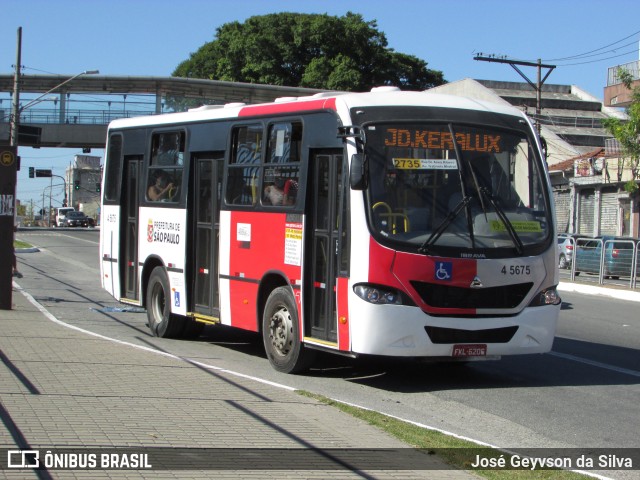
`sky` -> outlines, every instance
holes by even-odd
[[[512,81],[525,81],[510,65],[473,60],[474,55],[503,55],[513,59],[557,65],[545,83],[575,85],[602,100],[608,68],[640,59],[640,2],[633,0],[406,0],[189,0],[6,0],[0,0],[2,27],[0,31],[0,73],[12,74],[16,62],[17,30],[22,26],[22,62],[24,74],[48,73],[72,76],[82,71],[98,69],[101,75],[170,76],[174,69],[204,44],[215,39],[216,28],[233,21],[242,22],[251,16],[282,12],[315,13],[341,16],[350,11],[362,15],[365,21],[374,21],[387,38],[389,48],[425,60],[429,68],[442,71],[445,79],[450,82],[467,78]],[[49,185],[49,179],[28,179],[28,167],[52,169],[54,174],[62,176],[76,154],[83,154],[79,149],[38,149],[19,147],[22,169],[18,173],[17,196],[23,203],[41,200],[43,189]],[[535,83],[536,68],[519,67]],[[62,188],[54,189],[54,206],[62,200]],[[1,105],[10,105],[8,93],[0,93]],[[94,149],[91,154],[102,156],[104,151]]]

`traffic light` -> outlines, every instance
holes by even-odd
[[[33,167],[29,167],[29,178],[34,178],[35,176],[35,168]]]
[[[80,180],[75,180],[74,182],[74,186],[75,190],[79,190],[80,188]]]
[[[101,186],[100,182],[96,182],[96,192],[99,193],[101,192]]]

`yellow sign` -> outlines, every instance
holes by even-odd
[[[536,221],[512,221],[511,224],[516,232],[523,232],[527,233],[536,232],[542,232],[540,222]],[[490,221],[491,226],[491,230],[495,232],[506,232],[506,228],[503,222],[498,220]]]
[[[457,169],[457,163],[456,159],[426,159],[404,158],[393,158],[393,165],[396,169],[417,170],[453,170]]]
[[[15,155],[10,151],[3,151],[0,155],[0,163],[4,166],[8,166],[6,167],[13,165],[13,164],[15,160]]]

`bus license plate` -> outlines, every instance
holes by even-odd
[[[452,355],[454,357],[463,357],[482,356],[486,356],[487,352],[487,344],[461,344],[459,345],[454,345]]]

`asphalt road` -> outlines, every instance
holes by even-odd
[[[562,294],[563,306],[553,352],[544,355],[507,357],[499,361],[480,362],[464,365],[438,365],[367,358],[354,360],[340,357],[323,357],[323,366],[303,375],[284,375],[273,370],[267,362],[259,336],[218,326],[207,327],[202,337],[194,342],[153,338],[146,326],[146,314],[117,303],[99,286],[98,231],[65,229],[56,231],[20,231],[16,237],[42,248],[38,253],[18,253],[19,267],[24,276],[16,281],[61,321],[117,339],[154,348],[235,372],[313,392],[504,448],[529,447],[639,447],[640,405],[640,303],[566,292]]]

